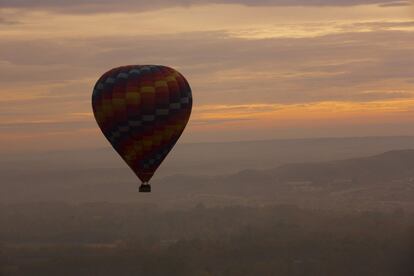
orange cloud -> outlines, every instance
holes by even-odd
[[[397,100],[362,102],[350,102],[328,101],[312,103],[298,104],[257,104],[235,105],[209,105],[197,107],[195,109],[193,118],[194,122],[213,123],[221,122],[225,123],[230,122],[250,120],[255,120],[256,122],[273,120],[276,124],[285,121],[300,120],[304,121],[315,120],[333,121],[339,118],[346,119],[358,118],[362,120],[376,119],[379,117],[393,116],[398,115],[402,117],[409,112],[414,112],[414,99],[399,99]]]

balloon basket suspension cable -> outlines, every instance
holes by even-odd
[[[144,182],[140,185],[139,190],[139,192],[142,193],[150,193],[151,191],[151,186],[148,182]]]

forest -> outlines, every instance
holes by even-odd
[[[149,204],[125,203],[95,203],[73,204],[51,202],[43,203],[0,205],[0,264],[2,276],[27,275],[345,275],[414,275],[414,215],[401,209],[385,211],[372,211],[306,209],[290,205],[245,206],[217,206],[213,207],[197,204],[191,208],[181,209],[165,209]]]

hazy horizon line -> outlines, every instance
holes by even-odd
[[[259,143],[272,142],[281,141],[279,142],[296,141],[328,140],[355,139],[373,139],[396,138],[414,138],[414,135],[377,135],[369,136],[363,135],[365,136],[317,136],[313,137],[293,138],[271,138],[267,139],[245,140],[223,141],[211,141],[189,142],[178,142],[177,145],[185,146],[188,145],[197,145],[228,144]],[[60,149],[40,150],[26,151],[28,150],[20,151],[0,151],[1,154],[8,155],[19,155],[27,153],[32,154],[37,153],[50,154],[64,152],[75,152],[87,150],[88,151],[97,151],[105,149],[113,150],[109,143],[106,147],[90,147],[71,149]]]

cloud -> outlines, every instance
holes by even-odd
[[[413,92],[412,79],[412,69],[414,65],[414,51],[411,46],[414,42],[413,32],[389,31],[390,23],[371,22],[372,32],[351,32],[357,27],[351,26],[343,33],[307,38],[299,38],[245,39],[234,37],[226,32],[207,32],[157,36],[115,37],[96,38],[77,40],[36,40],[0,41],[0,80],[3,86],[20,86],[24,94],[25,87],[49,84],[49,89],[42,94],[66,102],[68,96],[77,97],[85,102],[89,101],[89,93],[96,79],[108,69],[125,64],[165,64],[179,69],[190,81],[199,101],[203,104],[216,103],[239,103],[268,101],[285,103],[328,100],[369,100],[408,97]],[[393,27],[409,25],[413,22],[392,23]]]
[[[141,0],[89,0],[91,1],[80,0],[0,0],[0,7],[5,8],[35,9],[52,10],[67,13],[83,13],[131,11],[137,12],[164,8],[177,7],[186,7],[195,5],[218,4],[237,4],[249,6],[348,6],[372,4],[385,5],[395,6],[407,1],[372,0],[157,0],[153,1]]]
[[[74,132],[96,130],[96,137],[100,134],[91,115],[90,99],[93,86],[100,75],[112,67],[129,64],[164,64],[176,68],[186,76],[193,88],[195,108],[190,126],[198,129],[189,135],[199,135],[201,141],[209,131],[214,139],[223,139],[218,128],[232,135],[245,137],[249,128],[262,128],[263,137],[275,137],[273,126],[281,121],[305,122],[311,126],[308,135],[314,135],[313,126],[322,121],[337,127],[337,117],[345,118],[346,123],[370,116],[376,117],[370,123],[381,120],[386,116],[398,122],[413,109],[414,84],[412,72],[414,65],[414,22],[403,15],[404,7],[391,16],[383,15],[393,11],[378,6],[401,6],[403,2],[379,1],[311,1],[307,0],[271,1],[178,1],[174,0],[134,1],[123,0],[117,1],[48,1],[0,0],[0,79],[2,96],[0,100],[0,132],[16,136],[37,134],[45,145],[51,133],[57,133],[64,143],[73,144]],[[205,6],[190,10],[182,9],[160,11],[142,14],[136,12],[179,6],[203,5],[209,3],[237,3],[247,6],[308,6],[303,8],[269,9],[252,9],[240,6]],[[379,5],[358,8],[357,16],[352,15],[356,9],[341,6],[375,3]],[[396,120],[393,113],[403,113]],[[314,8],[329,5],[337,8]],[[89,12],[102,14],[72,14]],[[107,11],[121,12],[107,15]],[[234,10],[234,18],[228,15]]]
[[[10,20],[9,19],[0,17],[0,26],[3,25],[12,25],[19,24],[19,22],[18,21]]]
[[[20,122],[4,123],[0,123],[0,129],[7,130],[19,130],[24,132],[28,132],[28,131],[32,132],[34,131],[39,132],[57,130],[62,130],[69,131],[75,129],[86,128],[90,128],[95,127],[96,124],[94,122],[78,121],[33,121],[27,120],[29,121]]]
[[[213,118],[215,119],[210,118],[208,119],[192,119],[190,123],[191,125],[202,126],[220,125],[225,124],[231,123],[250,122],[254,120],[255,119],[245,118]]]
[[[394,30],[414,30],[414,21],[400,21],[398,22],[364,22],[345,25],[343,31],[347,31],[345,30],[351,31],[351,28],[358,30],[362,29],[363,30],[375,31]]]
[[[395,1],[393,2],[392,2],[380,4],[380,7],[394,7],[409,6],[413,4],[409,1]]]
[[[414,99],[399,99],[397,100],[386,100],[366,102],[340,101],[325,101],[309,103],[283,104],[265,104],[225,105],[214,105],[200,106],[194,110],[190,125],[195,127],[222,126],[232,126],[255,127],[260,126],[275,127],[288,126],[292,124],[298,124],[305,125],[309,123],[313,125],[321,124],[323,122],[341,121],[368,122],[375,122],[382,119],[390,120],[413,120],[408,118],[414,111]]]
[[[406,105],[413,95],[412,69],[414,65],[414,37],[411,31],[397,31],[391,29],[412,26],[412,21],[398,22],[375,22],[352,24],[343,27],[343,32],[315,37],[250,39],[239,38],[226,31],[185,33],[164,35],[116,36],[69,39],[41,39],[33,40],[8,38],[0,41],[0,78],[2,93],[0,101],[0,122],[5,132],[40,132],[82,129],[95,126],[92,116],[81,117],[73,113],[86,113],[91,111],[90,100],[92,88],[99,76],[110,68],[126,64],[165,64],[176,68],[186,76],[193,88],[195,109],[192,124],[196,127],[202,125],[253,125],[263,119],[274,120],[278,117],[307,119],[308,114],[321,114],[332,120],[337,113],[330,112],[337,110],[343,114],[358,111],[360,116],[366,110],[372,112],[388,112],[396,108],[412,108],[413,104]],[[359,31],[368,27],[369,31]]]

